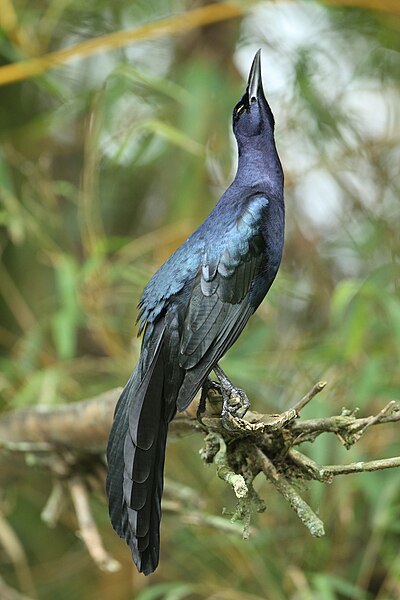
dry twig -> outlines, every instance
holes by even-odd
[[[112,559],[104,549],[99,532],[91,512],[87,489],[83,480],[78,475],[69,480],[69,487],[79,524],[79,532],[92,558],[101,570],[108,572],[114,572],[120,569],[120,565],[117,560]]]

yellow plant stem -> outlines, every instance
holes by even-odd
[[[59,66],[76,57],[86,57],[99,52],[119,48],[136,42],[153,39],[186,31],[209,24],[242,16],[246,9],[236,4],[224,3],[217,3],[198,8],[183,14],[174,16],[131,29],[120,31],[90,39],[70,47],[49,53],[43,56],[0,67],[0,86],[40,75],[53,68]]]

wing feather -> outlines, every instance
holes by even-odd
[[[225,245],[217,256],[210,256],[210,250],[204,254],[201,267],[198,272],[186,312],[180,346],[180,366],[187,370],[196,369],[202,362],[201,371],[207,374],[235,340],[255,308],[251,304],[250,294],[253,282],[262,270],[265,261],[264,246],[261,230],[262,213],[269,201],[261,196],[256,196],[237,218],[236,225],[225,241]],[[185,392],[181,391],[178,401],[178,410],[188,399],[183,400]],[[187,373],[182,387],[186,389]]]

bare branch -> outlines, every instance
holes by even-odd
[[[91,557],[100,569],[107,572],[114,572],[120,569],[119,562],[111,558],[105,550],[102,543],[97,527],[91,512],[88,495],[84,482],[80,477],[77,476],[70,479],[68,483],[71,495],[74,505],[79,524],[79,532],[88,550]]]
[[[65,498],[64,487],[58,479],[53,482],[53,487],[51,493],[45,506],[41,514],[41,519],[50,527],[55,527],[59,519],[65,505]]]
[[[321,381],[316,383],[310,391],[298,402],[293,406],[293,410],[299,415],[300,411],[319,393],[324,389],[327,384],[327,381]]]
[[[367,418],[367,422],[364,424],[359,424],[355,428],[353,425],[352,429],[354,440],[354,442],[358,441],[362,437],[369,427],[377,424],[383,420],[385,416],[391,413],[395,409],[396,405],[396,401],[390,401],[377,415],[373,416]]]
[[[121,392],[121,388],[115,388],[98,396],[83,401],[57,407],[40,405],[32,408],[11,412],[1,416],[0,421],[0,447],[21,452],[49,451],[53,447],[62,446],[72,450],[83,450],[87,452],[95,452],[104,451],[105,446],[111,424],[116,402]]]

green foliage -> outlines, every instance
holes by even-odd
[[[150,275],[206,216],[230,181],[236,162],[230,139],[230,111],[242,92],[244,76],[254,51],[262,46],[265,87],[277,121],[277,141],[286,175],[287,237],[282,270],[267,299],[224,362],[224,367],[249,394],[256,410],[275,412],[287,408],[320,379],[328,379],[329,387],[305,409],[310,416],[331,415],[346,406],[368,415],[399,395],[400,327],[399,148],[399,15],[341,8],[330,9],[319,3],[257,3],[240,24],[229,22],[72,61],[33,79],[2,88],[0,100],[0,252],[0,388],[4,410],[28,405],[73,402],[125,382],[136,360],[140,343],[135,337],[135,306]],[[267,486],[255,482],[269,509],[253,523],[257,531],[246,543],[233,534],[183,523],[176,515],[163,518],[162,564],[154,577],[131,576],[130,558],[109,527],[104,505],[96,506],[107,545],[124,565],[121,574],[105,576],[92,566],[69,521],[49,533],[38,518],[49,491],[48,482],[38,475],[34,484],[15,477],[1,506],[24,546],[38,598],[170,600],[196,599],[393,600],[399,597],[399,473],[387,472],[339,478],[329,487],[314,484],[302,490],[328,526],[326,538],[315,542]],[[4,64],[189,9],[181,2],[82,2],[51,0],[39,3],[16,3],[2,25],[0,53]],[[209,513],[219,514],[222,506],[233,507],[232,495],[198,459],[199,440],[191,438],[169,444],[167,475],[194,488]],[[304,450],[320,463],[366,460],[400,453],[394,426],[372,431],[348,453],[327,436]],[[24,580],[1,553],[2,572],[10,583],[24,587]]]
[[[193,598],[193,594],[196,590],[196,586],[189,584],[184,584],[177,582],[179,583],[169,583],[159,584],[146,589],[139,594],[136,600],[184,600],[188,598]]]

